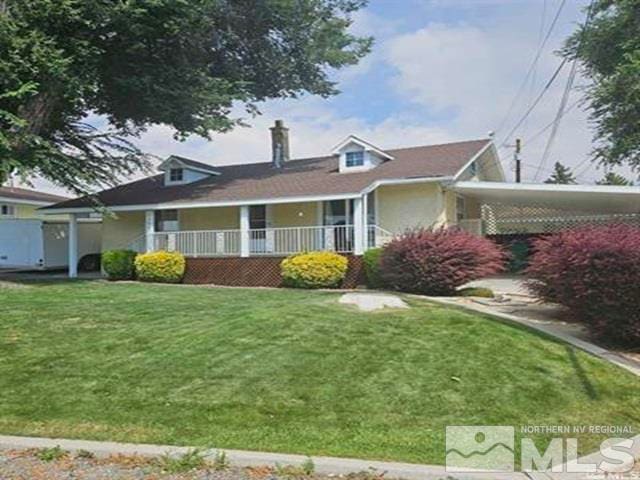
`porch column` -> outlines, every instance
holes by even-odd
[[[69,214],[68,239],[68,274],[69,278],[77,278],[78,256],[78,233],[77,214]]]
[[[364,252],[364,247],[363,240],[364,242],[363,213],[363,202],[362,197],[354,198],[353,207],[353,214],[352,214],[354,229],[354,255],[362,255]]]
[[[153,210],[145,211],[145,251],[148,253],[154,250],[155,219],[155,214]]]
[[[240,257],[249,257],[250,253],[250,226],[249,205],[244,205],[240,207]]]
[[[362,198],[362,207],[363,229],[363,248],[365,252],[369,247],[370,227],[368,223],[368,196],[366,193]]]

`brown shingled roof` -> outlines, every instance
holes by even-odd
[[[128,183],[99,193],[96,198],[105,206],[150,205],[166,203],[179,204],[247,201],[270,198],[354,194],[360,192],[377,180],[428,177],[442,177],[453,176],[476,154],[488,144],[489,140],[476,140],[448,144],[385,150],[394,158],[369,171],[349,173],[338,173],[338,156],[290,160],[280,169],[275,169],[269,162],[214,167],[220,174],[190,184],[170,186],[163,185],[163,174]],[[60,203],[49,208],[77,208],[93,206],[90,198],[85,197]]]
[[[70,199],[67,197],[50,194],[27,189],[12,187],[0,187],[0,197],[14,199],[17,201],[23,200],[24,201],[40,202],[45,203],[56,203],[65,201]]]

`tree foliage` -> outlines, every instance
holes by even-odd
[[[602,185],[625,186],[632,186],[634,182],[617,173],[613,172],[607,172],[602,179],[596,182],[597,185]]]
[[[601,163],[609,166],[627,164],[636,170],[640,169],[640,0],[594,0],[591,9],[591,17],[589,22],[570,37],[563,54],[569,58],[577,58],[583,68],[583,74],[591,80],[586,92],[590,110],[590,116],[595,128],[596,146],[594,150],[595,159]]]
[[[576,184],[577,182],[575,178],[573,173],[570,168],[563,165],[559,162],[556,162],[554,166],[554,170],[552,174],[544,183],[551,184]]]
[[[371,39],[353,36],[348,30],[351,14],[363,6],[366,0],[122,0],[0,0],[0,168],[3,172],[36,173],[77,192],[113,182],[118,175],[128,175],[145,164],[144,155],[128,140],[154,124],[171,126],[179,140],[194,134],[208,139],[212,132],[225,132],[241,122],[230,114],[233,106],[242,103],[251,114],[257,112],[256,103],[273,98],[294,97],[306,92],[323,96],[335,94],[337,89],[329,77],[332,70],[357,62],[369,50]],[[96,117],[102,124],[99,129],[94,126]]]

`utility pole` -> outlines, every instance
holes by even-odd
[[[517,138],[516,140],[514,153],[515,169],[515,183],[521,183],[521,161],[520,157],[521,147],[521,139]]]

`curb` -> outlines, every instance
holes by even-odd
[[[411,297],[425,299],[434,303],[443,305],[456,307],[491,316],[503,320],[523,326],[562,341],[626,370],[640,377],[640,363],[634,361],[626,358],[616,353],[564,333],[558,332],[553,328],[530,319],[496,311],[488,307],[483,306],[479,304],[463,304],[446,297],[434,297],[418,295],[410,295]]]
[[[389,479],[396,478],[413,480],[527,480],[527,475],[520,473],[505,473],[483,472],[455,473],[447,472],[443,466],[439,466],[330,457],[297,455],[224,449],[209,449],[204,452],[206,457],[213,456],[219,451],[224,451],[233,467],[251,467],[269,465],[299,465],[309,458],[313,460],[315,467],[315,473],[326,475],[346,475],[350,473],[375,470]],[[0,450],[16,449],[51,448],[57,446],[67,451],[74,452],[81,450],[89,451],[99,457],[107,457],[115,454],[154,457],[167,454],[175,456],[181,455],[193,450],[193,447],[180,447],[176,446],[109,442],[12,436],[0,435]]]

